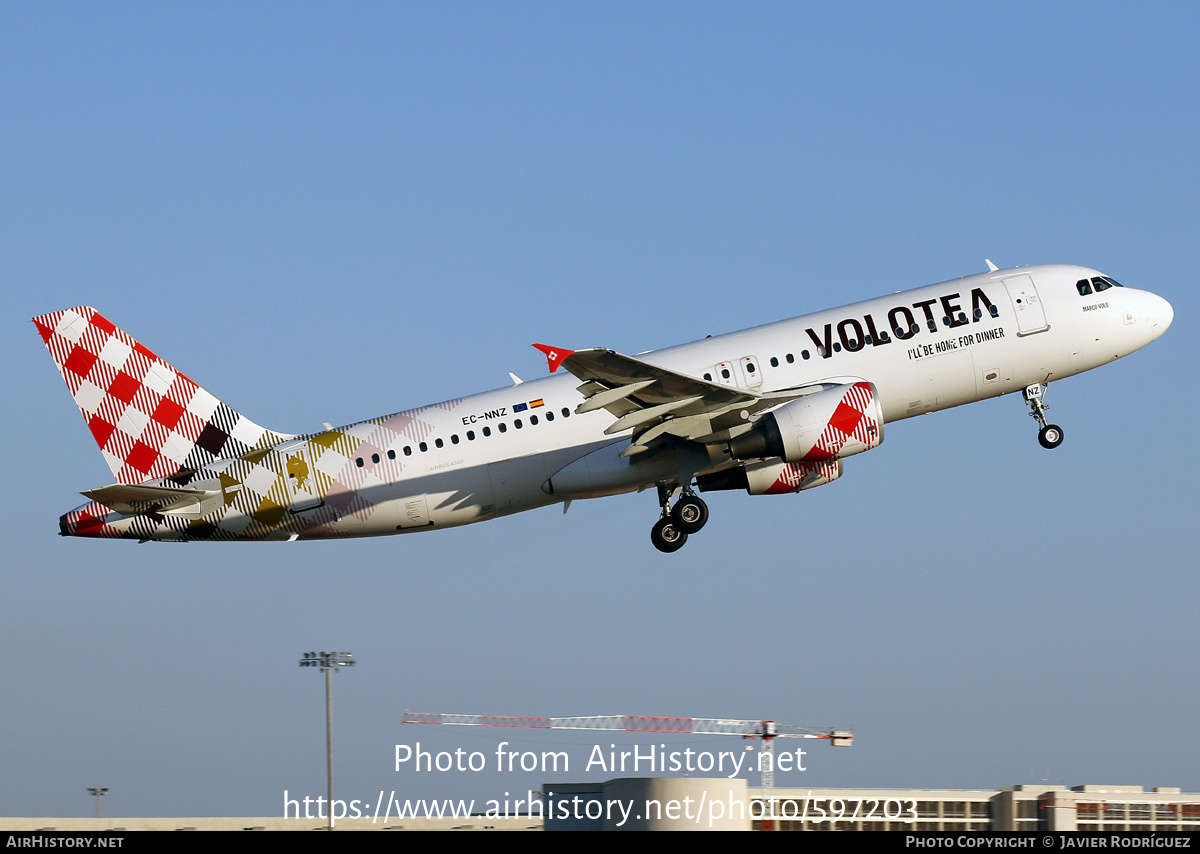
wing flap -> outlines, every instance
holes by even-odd
[[[579,414],[606,407],[612,403],[623,399],[654,384],[658,380],[650,379],[648,380],[636,381],[613,388],[605,388],[597,383],[598,389],[589,395],[585,394],[588,399],[574,410]]]
[[[572,352],[560,365],[580,379],[597,383],[610,390],[638,384],[640,388],[625,395],[616,395],[610,404],[599,405],[621,418],[629,409],[620,405],[626,400],[640,408],[647,408],[675,402],[690,397],[700,397],[710,406],[722,406],[737,402],[751,403],[759,397],[755,394],[739,388],[709,382],[655,366],[605,348],[595,348]],[[616,412],[609,408],[614,405],[625,411]]]
[[[753,414],[780,402],[774,395],[765,395],[692,377],[603,348],[571,351],[565,348],[550,348],[555,354],[568,353],[555,366],[564,368],[583,382],[577,389],[586,399],[574,410],[579,414],[604,409],[617,419],[605,432],[611,434],[632,430],[636,441],[627,451],[628,455],[637,454],[671,437],[705,443],[727,438],[728,429],[745,425]]]
[[[618,419],[604,431],[610,435],[628,430],[633,431],[633,441],[621,456],[633,456],[671,439],[708,444],[729,440],[731,436],[747,430],[758,414],[781,404],[822,389],[822,383],[781,391],[759,393],[686,375],[604,348],[577,350],[535,344],[547,357],[552,372],[561,366],[583,382],[576,389],[586,398],[574,411],[579,414],[603,409]]]

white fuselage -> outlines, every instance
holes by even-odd
[[[1029,385],[1065,378],[1120,358],[1152,342],[1172,320],[1171,306],[1152,293],[1119,286],[1081,296],[1076,283],[1102,274],[1073,266],[1038,266],[979,274],[639,355],[637,360],[678,373],[760,393],[781,391],[817,383],[867,381],[875,386],[886,423],[1020,390]],[[204,539],[287,539],[379,535],[460,525],[558,502],[569,496],[549,494],[546,482],[565,466],[609,444],[629,444],[629,433],[604,435],[615,417],[603,409],[575,414],[583,399],[575,376],[556,375],[281,443],[261,464],[284,473],[293,457],[320,471],[336,439],[343,469],[332,488],[292,489],[288,509],[266,537],[229,501],[205,518]],[[195,479],[230,490],[253,477],[241,459],[213,461]],[[173,520],[167,515],[154,530],[139,529],[139,536],[155,539],[192,539],[197,520]],[[631,479],[622,492],[661,483],[662,472],[643,462],[646,480]]]

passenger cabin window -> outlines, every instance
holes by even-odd
[[[777,357],[773,357],[770,359],[770,363],[772,367],[777,367],[779,366],[779,362]]]
[[[785,357],[788,364],[793,364],[795,360],[793,354],[789,353]]]
[[[388,459],[392,460],[396,459],[396,455],[395,451],[391,449],[387,451],[387,455]]]

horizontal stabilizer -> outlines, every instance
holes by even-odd
[[[207,490],[163,487],[144,485],[113,484],[80,493],[86,497],[122,514],[136,515],[151,513],[192,516],[199,516],[202,512],[202,506],[205,502],[220,498],[221,492],[214,490]]]

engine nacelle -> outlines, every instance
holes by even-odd
[[[751,495],[768,495],[792,493],[826,484],[840,477],[842,473],[842,460],[825,461],[806,463],[786,463],[777,459],[756,462],[713,474],[697,477],[697,484],[701,491],[711,491],[731,489],[744,489]]]
[[[884,421],[876,390],[872,383],[863,381],[838,386],[794,400],[764,415],[755,429],[730,441],[729,448],[732,458],[745,460],[778,457],[788,463],[816,462],[836,460],[874,448],[882,442]]]

